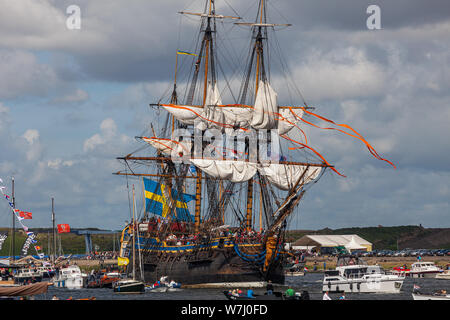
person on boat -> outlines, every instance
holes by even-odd
[[[55,295],[54,294],[51,300],[59,300],[59,298]]]
[[[332,300],[328,294],[328,291],[326,291],[323,296],[323,300]]]
[[[273,294],[273,289],[274,291],[273,285],[271,280],[269,280],[266,287],[267,295],[269,295]]]
[[[239,295],[238,290],[236,289],[234,289],[231,293],[233,296],[238,297]]]
[[[178,284],[173,280],[171,280],[169,284],[169,287],[173,288]]]
[[[247,297],[250,298],[255,298],[255,296],[253,294],[253,290],[249,289],[247,291]]]
[[[286,290],[285,295],[287,297],[293,297],[295,295],[295,291],[291,288],[293,287],[290,287]]]
[[[340,295],[339,300],[346,300],[345,293],[344,291],[341,296]]]

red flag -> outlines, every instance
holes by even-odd
[[[58,231],[58,233],[66,233],[70,232],[70,226],[67,224],[59,224],[57,225]]]
[[[31,212],[27,212],[19,211],[19,216],[25,219],[32,219],[32,214]]]

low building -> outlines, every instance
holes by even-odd
[[[300,250],[305,249],[318,251],[324,253],[329,253],[330,249],[339,247],[343,247],[350,251],[359,250],[372,251],[372,244],[366,240],[355,234],[350,235],[306,235],[291,244],[291,248],[295,250]]]

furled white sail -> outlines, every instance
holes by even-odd
[[[216,82],[214,85],[208,84],[207,93],[204,107],[201,114],[200,120],[201,120],[198,124],[198,128],[201,130],[205,130],[208,128],[214,128],[218,129],[223,130],[223,125],[226,121],[223,113],[221,108],[215,106],[223,104],[222,102],[218,88]]]
[[[191,146],[191,141],[181,141],[162,138],[153,137],[147,138],[149,137],[142,137],[142,141],[143,140],[151,145],[159,151],[165,155],[170,156],[174,155],[180,156],[190,154]]]
[[[318,177],[321,171],[321,167],[310,167],[299,165],[271,164],[259,164],[257,168],[261,175],[266,176],[269,181],[278,188],[284,190],[288,190],[292,188],[297,182],[303,174],[306,169],[307,171],[300,182],[306,184],[312,181]]]
[[[256,95],[253,116],[251,120],[250,125],[255,129],[273,129],[277,128],[278,124],[276,120],[278,119],[277,113],[278,113],[277,97],[277,93],[273,90],[269,83],[261,80],[259,83],[258,91]]]
[[[238,128],[245,128],[245,129],[249,128],[251,119],[252,119],[253,115],[253,109],[244,107],[222,107],[222,110],[225,117],[226,123]]]
[[[163,107],[169,112],[179,121],[185,124],[189,125],[193,125],[194,123],[199,117],[203,112],[203,108],[201,107],[190,106],[182,105],[164,105]]]
[[[197,167],[208,174],[216,178],[222,179],[229,180],[236,183],[239,182],[243,182],[247,181],[253,177],[256,173],[257,168],[255,163],[251,163],[242,161],[224,160],[200,159],[191,159],[191,162]]]
[[[197,126],[200,130],[205,130],[209,128],[215,128],[223,131],[235,128],[242,128],[246,129],[251,128],[258,129],[277,129],[280,135],[285,134],[290,131],[303,115],[303,111],[298,109],[293,110],[286,108],[280,109],[277,104],[277,94],[273,89],[268,82],[260,81],[254,107],[236,106],[223,106],[217,84],[208,84],[207,93],[204,107],[189,106],[183,105],[164,105],[163,107],[182,123],[192,125],[196,122]]]
[[[280,109],[278,113],[282,116],[278,116],[279,121],[278,122],[278,134],[281,135],[288,133],[297,123],[299,120],[303,115],[303,110],[299,109]]]

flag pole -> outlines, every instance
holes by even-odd
[[[14,263],[15,259],[15,217],[16,219],[14,210],[16,205],[15,202],[15,180],[13,176],[12,178],[12,200],[13,206],[12,225],[12,260]]]
[[[52,262],[55,263],[56,259],[56,246],[57,248],[56,242],[56,238],[55,221],[54,203],[54,198],[52,198],[52,216],[53,234],[53,247]]]

